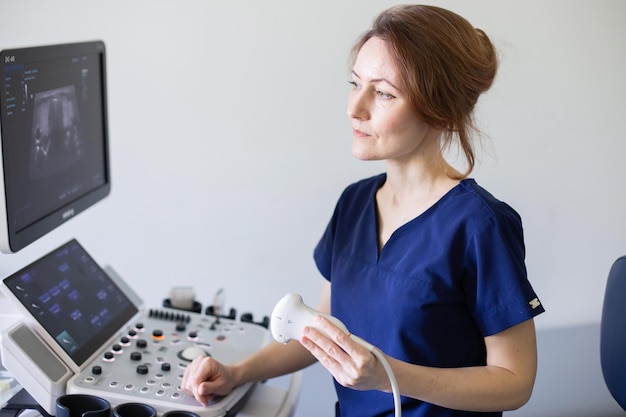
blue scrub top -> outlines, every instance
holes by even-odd
[[[544,309],[527,279],[522,225],[519,215],[508,205],[496,199],[472,179],[465,179],[425,212],[397,229],[379,253],[375,195],[386,179],[386,173],[351,184],[341,195],[329,224],[314,252],[314,259],[321,274],[332,283],[331,310],[353,333],[373,344],[390,356],[410,363],[436,367],[464,367],[487,364],[484,337],[495,334],[540,314]],[[356,391],[335,383],[339,402],[338,412],[342,417],[393,416],[393,400],[391,394],[375,391]],[[503,413],[470,413],[451,410],[412,399],[403,397],[403,416],[501,416]]]

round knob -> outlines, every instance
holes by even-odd
[[[156,340],[160,340],[163,339],[163,331],[159,330],[154,330],[152,333],[152,338]]]
[[[171,367],[170,363],[163,363],[161,366],[161,370],[166,372],[171,370]]]
[[[100,375],[102,373],[102,369],[101,366],[96,365],[92,367],[92,373],[95,375]]]
[[[179,322],[178,324],[177,322],[176,329],[177,331],[181,332],[187,329],[185,323],[181,322]]]
[[[208,352],[203,349],[210,346],[206,345],[201,346],[199,345],[193,345],[195,346],[190,346],[182,350],[178,353],[178,357],[183,360],[191,362],[196,358],[200,356],[211,356]]]
[[[142,356],[140,352],[135,351],[131,353],[130,358],[133,361],[137,361],[141,360]]]
[[[112,346],[112,350],[115,352],[117,352],[121,351],[122,347],[118,344],[115,344]]]
[[[138,339],[140,340],[137,340],[136,346],[141,349],[146,348],[147,344],[147,341],[143,339]]]
[[[111,358],[112,360],[114,356],[112,352],[108,351],[104,353],[104,358],[110,360]]]
[[[144,375],[148,373],[148,367],[145,365],[140,365],[136,367],[136,372],[141,375]]]
[[[123,344],[128,344],[129,342],[129,338],[125,336],[123,336],[120,341]]]

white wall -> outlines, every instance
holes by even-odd
[[[329,218],[341,189],[352,181],[383,170],[383,164],[358,162],[350,156],[350,130],[345,111],[347,86],[346,56],[352,42],[391,1],[207,1],[0,1],[0,48],[101,39],[107,44],[113,192],[109,198],[16,255],[0,255],[0,274],[4,277],[75,236],[100,263],[112,265],[153,306],[158,306],[172,285],[194,285],[200,301],[208,304],[217,288],[225,288],[228,305],[263,316],[285,292],[296,291],[315,304],[321,280],[312,262],[312,251]],[[626,252],[626,196],[624,192],[626,141],[625,25],[626,3],[619,0],[581,1],[520,1],[516,2],[448,0],[433,3],[454,9],[491,35],[501,52],[502,68],[495,85],[481,103],[479,117],[482,128],[490,138],[475,177],[494,194],[513,205],[524,218],[527,242],[527,263],[531,279],[548,311],[537,320],[540,329],[599,321],[606,275],[613,260]]]

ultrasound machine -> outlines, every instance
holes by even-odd
[[[179,388],[185,367],[198,355],[209,355],[224,363],[235,362],[259,349],[271,339],[266,324],[224,315],[214,309],[180,308],[169,302],[158,308],[146,308],[140,296],[110,267],[101,267],[76,239],[72,239],[2,280],[1,291],[18,313],[17,318],[1,328],[1,357],[4,370],[15,379],[18,393],[5,404],[2,412],[33,407],[40,416],[54,415],[56,399],[64,395],[86,394],[103,398],[113,406],[133,402],[149,404],[160,414],[174,410],[190,410],[201,417],[235,416],[286,417],[292,415],[299,388],[300,374],[295,374],[280,388],[261,383],[245,385],[203,407]],[[0,249],[6,254],[17,252],[106,197],[110,193],[111,179],[108,140],[105,44],[100,41],[5,50],[0,53],[0,153]]]

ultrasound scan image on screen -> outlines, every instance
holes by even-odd
[[[30,166],[30,175],[33,180],[50,176],[77,164],[84,157],[85,145],[81,130],[81,124],[75,89],[73,85],[63,87],[41,92],[34,95]]]

